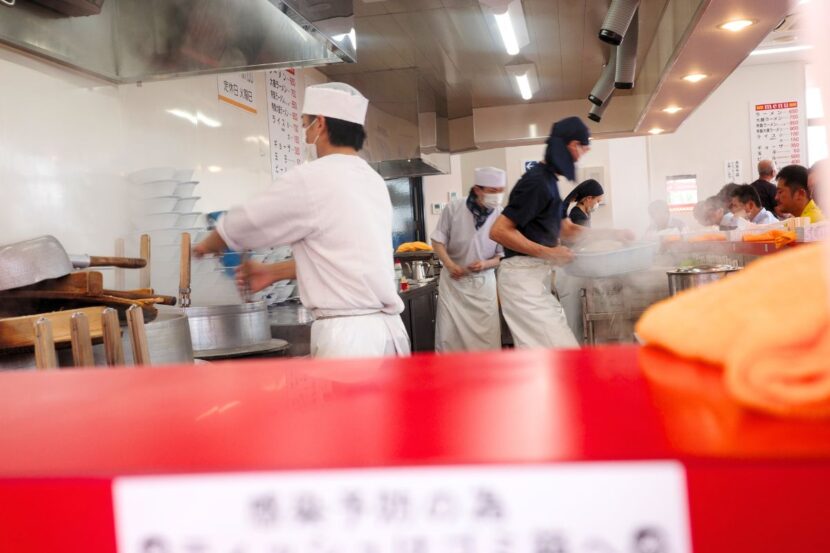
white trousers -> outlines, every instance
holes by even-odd
[[[451,352],[501,349],[501,331],[498,307],[496,277],[493,269],[456,280],[452,279],[449,271],[445,269],[441,272],[436,319],[436,352]]]
[[[503,314],[513,337],[516,348],[571,348],[578,347],[578,343],[567,322],[563,308],[551,291],[552,275],[552,267],[550,263],[541,259],[525,256],[516,256],[503,259],[498,270],[498,288]]]
[[[390,356],[409,356],[411,351],[409,338],[400,315],[395,315],[378,312],[364,315],[346,315],[320,319],[312,324],[310,345],[312,357],[367,357]]]

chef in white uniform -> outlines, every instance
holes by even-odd
[[[369,102],[354,87],[341,83],[327,83],[306,88],[302,115],[306,146],[317,159],[292,169],[275,180],[271,187],[244,204],[231,210],[219,220],[216,230],[193,250],[196,255],[223,251],[226,246],[236,250],[253,249],[288,244],[293,247],[294,261],[273,265],[253,264],[245,268],[253,292],[279,278],[297,278],[302,302],[315,316],[311,334],[311,354],[317,357],[365,357],[389,355],[410,355],[410,343],[400,315],[404,308],[395,285],[392,240],[392,207],[385,181],[358,155],[366,136],[363,126]]]
[[[489,238],[490,229],[500,213],[507,173],[500,169],[489,167],[475,169],[475,180],[467,198],[454,201],[445,208],[431,237],[433,247],[444,267],[440,277],[436,325],[436,352],[472,351],[501,348],[501,330],[498,306],[495,271],[504,252],[501,246]]]

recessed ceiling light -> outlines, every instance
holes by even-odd
[[[729,31],[734,32],[738,32],[756,23],[752,20],[746,19],[736,19],[724,23],[718,26],[718,28]]]
[[[665,130],[657,127],[653,127],[655,128],[651,128],[648,132],[653,135],[657,135],[663,133],[664,131]]]
[[[690,74],[683,77],[683,80],[693,83],[696,83],[706,78],[707,76],[706,74],[698,73],[692,73],[694,74]]]
[[[669,106],[663,109],[662,111],[666,113],[673,114],[674,114],[682,110],[683,108],[676,106],[672,105],[674,106]]]

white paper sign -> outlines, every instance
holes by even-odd
[[[245,111],[253,114],[257,113],[256,106],[256,99],[254,74],[250,72],[242,72],[244,73],[223,74],[217,76],[217,84],[219,96],[219,100],[234,106]]]
[[[297,84],[294,69],[268,71],[266,77],[266,87],[268,98],[268,116],[271,157],[272,179],[276,179],[281,174],[298,165],[301,160],[301,153],[302,127],[297,95]]]
[[[528,553],[691,553],[685,474],[682,464],[671,462],[626,462],[622,463],[574,463],[540,466],[427,468],[266,473],[118,478],[113,485],[118,549],[120,553]]]
[[[725,183],[741,183],[743,179],[742,178],[742,169],[740,160],[730,160],[725,162]]]
[[[802,164],[803,155],[802,146],[805,145],[803,129],[804,125],[804,112],[798,101],[771,102],[750,104],[751,159],[754,167],[760,161],[766,159],[773,160],[778,167],[782,167],[792,164]]]

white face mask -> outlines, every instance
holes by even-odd
[[[597,202],[590,208],[589,212],[592,213],[596,212],[598,209],[601,203]]]
[[[498,207],[502,205],[504,194],[502,193],[497,193],[495,194],[484,194],[482,202],[487,208],[493,209]]]
[[[318,159],[316,144],[319,139],[320,135],[319,133],[312,143],[303,142],[303,163],[308,163]],[[305,131],[314,123],[315,119],[307,126],[302,128]]]

